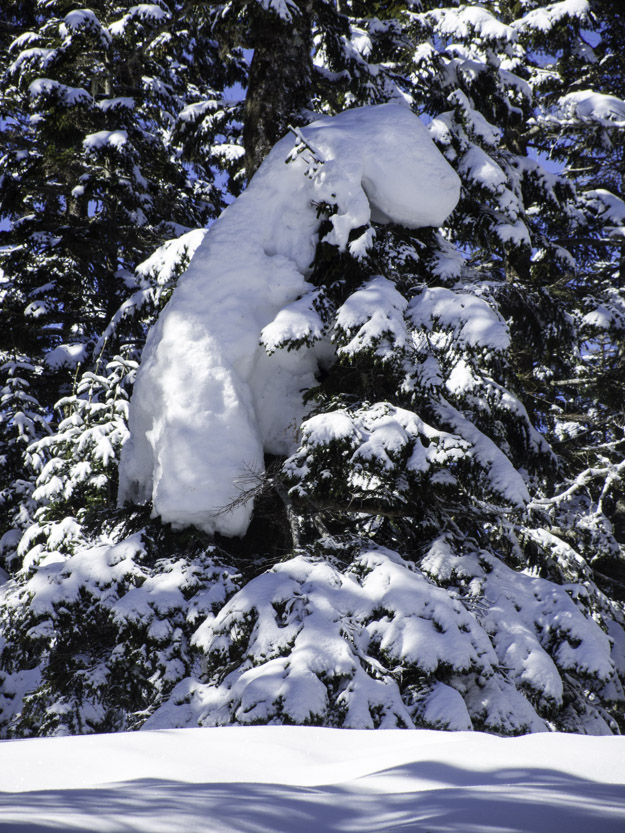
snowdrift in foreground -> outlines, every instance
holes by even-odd
[[[625,739],[618,737],[599,738],[574,735],[543,734],[507,739],[476,733],[448,733],[429,731],[352,731],[305,727],[233,727],[218,729],[177,730],[0,742],[0,828],[32,833],[62,829],[69,831],[149,831],[153,833],[333,833],[387,831],[458,833],[550,833],[562,829],[570,833],[617,833],[625,828]]]
[[[430,139],[427,129],[411,111],[395,104],[353,110],[315,122],[300,132],[309,149],[293,156],[294,136],[287,136],[276,145],[245,192],[211,228],[148,339],[130,408],[130,439],[123,451],[120,472],[120,501],[153,502],[155,512],[166,521],[230,535],[243,535],[251,518],[250,502],[221,512],[240,496],[236,480],[263,469],[263,451],[285,454],[293,450],[293,429],[304,415],[300,392],[313,384],[317,361],[313,350],[278,351],[269,357],[259,342],[261,332],[287,306],[313,288],[305,280],[314,255],[320,221],[315,206],[321,204],[337,207],[327,241],[344,248],[351,232],[373,221],[393,221],[413,228],[441,225],[459,200],[459,179]]]

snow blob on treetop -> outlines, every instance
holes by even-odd
[[[252,502],[234,504],[241,495],[236,483],[248,473],[263,471],[264,452],[286,454],[294,450],[296,429],[305,413],[301,393],[315,383],[316,349],[278,350],[270,355],[260,341],[261,332],[287,307],[314,289],[306,280],[313,260],[320,222],[316,208],[320,203],[336,207],[327,241],[345,249],[351,232],[371,223],[392,221],[411,228],[441,225],[458,202],[460,180],[431,140],[428,130],[410,110],[394,103],[351,110],[332,118],[325,117],[298,131],[298,147],[307,150],[295,154],[296,138],[290,134],[277,143],[245,191],[211,227],[148,338],[130,407],[130,438],[123,450],[120,468],[120,501],[153,502],[154,513],[177,526],[193,525],[230,536],[244,534],[251,518]],[[367,246],[360,238],[349,247]]]

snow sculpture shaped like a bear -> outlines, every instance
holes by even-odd
[[[433,143],[425,126],[408,108],[392,104],[350,110],[332,118],[323,118],[302,129],[303,136],[324,160],[315,176],[307,177],[304,154],[285,164],[296,142],[291,134],[277,143],[245,191],[212,226],[148,337],[130,406],[130,439],[122,450],[119,501],[152,502],[155,514],[177,526],[194,525],[210,533],[216,531],[229,536],[244,534],[251,518],[252,501],[221,512],[241,495],[236,483],[248,470],[263,471],[264,451],[286,454],[293,450],[294,427],[304,416],[301,391],[313,385],[317,362],[314,350],[278,351],[269,357],[259,342],[260,333],[285,306],[312,289],[305,279],[314,256],[319,220],[312,202],[338,205],[328,241],[344,247],[351,230],[373,221],[393,221],[411,228],[441,225],[458,202],[460,180]]]

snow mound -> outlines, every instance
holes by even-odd
[[[313,384],[317,361],[312,350],[277,351],[271,356],[260,342],[261,333],[282,310],[313,288],[305,281],[314,256],[320,222],[316,205],[333,205],[332,228],[325,240],[345,249],[350,232],[373,221],[398,223],[413,228],[440,225],[454,208],[459,196],[459,179],[437,149],[423,123],[405,107],[389,104],[352,110],[332,118],[324,118],[281,140],[273,149],[242,196],[213,224],[147,340],[130,408],[130,439],[123,451],[120,472],[120,501],[153,502],[154,512],[177,526],[190,525],[231,536],[244,534],[251,517],[252,502],[241,502],[237,479],[263,470],[263,452],[288,453],[293,449],[293,429],[305,415],[300,392]]]

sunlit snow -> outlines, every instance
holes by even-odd
[[[519,20],[513,23],[513,27],[518,30],[537,30],[548,33],[566,17],[583,21],[588,18],[590,11],[590,5],[588,0],[561,0],[561,2],[552,3],[543,8],[534,9]]]
[[[181,730],[7,741],[0,743],[0,829],[34,833],[53,831],[181,833],[382,833],[554,833],[560,829],[569,833],[620,833],[625,827],[625,741],[619,737],[598,738],[575,735],[543,734],[507,739],[477,733],[421,731],[352,731],[320,728],[276,726]]]
[[[586,123],[597,123],[606,127],[618,127],[622,128],[625,124],[625,101],[614,96],[595,92],[591,90],[581,90],[569,94],[560,99],[558,106],[558,112],[557,117],[571,123],[578,119]]]

